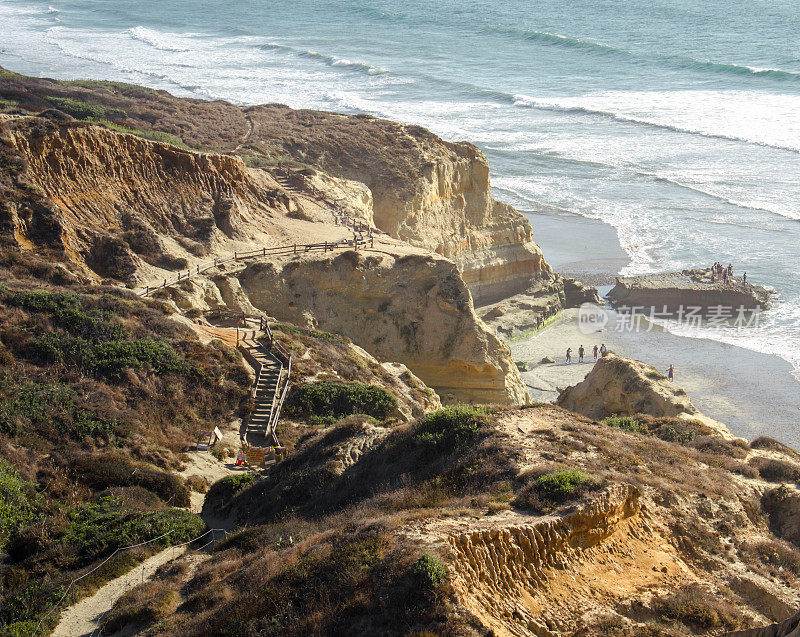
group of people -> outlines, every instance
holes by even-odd
[[[605,344],[603,344],[599,347],[595,344],[592,350],[594,361],[596,362],[598,358],[606,355],[607,351]],[[586,352],[583,345],[580,345],[578,349],[578,362],[583,364]],[[571,347],[566,350],[566,363],[572,363],[572,349]]]
[[[601,357],[605,356],[607,352],[607,349],[604,343],[599,347],[595,344],[592,350],[593,357],[595,362]],[[578,363],[583,363],[585,356],[585,347],[581,344],[578,349]],[[670,381],[674,381],[674,366],[671,363],[667,371],[667,377]],[[572,349],[570,346],[566,351],[566,363],[569,364],[572,362]]]
[[[727,285],[734,283],[733,270],[733,266],[729,263],[727,267],[725,267],[719,262],[715,262],[711,269],[712,282],[720,281]],[[745,271],[742,276],[742,283],[746,285],[747,274]]]

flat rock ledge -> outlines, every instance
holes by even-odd
[[[767,288],[749,283],[743,283],[740,277],[735,277],[731,283],[713,282],[710,269],[692,269],[679,272],[630,277],[617,277],[615,286],[606,296],[613,306],[664,309],[670,313],[676,313],[682,309],[699,308],[704,313],[721,306],[735,311],[741,308],[748,310],[763,310],[769,308],[773,292]]]

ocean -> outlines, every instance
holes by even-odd
[[[562,248],[571,242],[569,218],[586,217],[612,226],[628,259],[621,274],[650,273],[721,262],[778,291],[777,301],[756,330],[719,329],[692,334],[783,357],[800,371],[800,5],[794,0],[606,0],[472,1],[300,0],[284,3],[247,1],[222,3],[199,0],[119,2],[111,0],[0,0],[0,65],[23,73],[64,79],[87,78],[122,80],[170,90],[174,94],[247,104],[279,102],[295,107],[364,113],[422,125],[450,140],[468,140],[479,146],[490,159],[494,194],[528,215],[536,231],[537,221],[565,219]]]

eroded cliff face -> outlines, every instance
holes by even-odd
[[[0,122],[7,153],[17,157],[25,167],[24,180],[32,198],[5,201],[5,226],[21,247],[56,249],[75,264],[84,264],[98,275],[131,281],[145,262],[169,269],[185,268],[186,256],[202,256],[229,239],[248,240],[258,231],[267,231],[265,221],[277,213],[287,214],[293,207],[291,199],[269,180],[250,170],[235,156],[192,152],[100,127],[74,122],[54,122],[44,118],[24,117],[4,117]]]
[[[509,404],[526,403],[527,394],[506,345],[487,329],[475,314],[468,290],[452,262],[433,254],[397,246],[362,253],[318,254],[284,262],[276,261],[251,264],[237,276],[252,305],[277,318],[342,334],[379,358],[395,360],[405,364],[444,400]]]
[[[544,518],[449,535],[446,540],[451,552],[452,582],[462,604],[482,620],[484,625],[499,635],[564,635],[576,627],[575,618],[592,612],[598,607],[670,576],[677,580],[687,569],[648,523],[641,509],[639,489],[629,484],[617,484],[571,514],[551,519]],[[575,589],[577,581],[582,586],[592,581],[592,602]]]
[[[477,304],[488,303],[526,290],[533,280],[552,277],[552,272],[532,238],[532,229],[528,220],[511,206],[494,200],[491,195],[488,161],[480,150],[467,142],[449,143],[420,127],[400,124],[367,116],[347,116],[309,111],[297,111],[278,105],[249,108],[248,115],[254,125],[249,144],[263,152],[286,152],[296,159],[332,174],[366,184],[372,193],[375,225],[393,237],[454,259]]]

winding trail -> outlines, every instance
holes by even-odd
[[[90,635],[99,635],[102,620],[118,598],[126,592],[144,581],[149,581],[161,566],[186,554],[189,547],[185,545],[167,548],[152,556],[123,575],[108,582],[93,594],[62,610],[58,625],[52,633],[52,637],[86,637]],[[191,460],[180,475],[185,478],[191,475],[202,475],[212,482],[243,470],[232,463],[219,462],[207,452],[190,451],[185,453]],[[201,513],[205,495],[192,490],[191,497],[191,511],[197,514]],[[207,516],[202,516],[209,529],[232,528],[228,523]],[[192,568],[209,557],[206,553],[199,552],[188,555]],[[235,420],[224,429],[224,435],[238,436],[239,422]]]
[[[167,548],[154,555],[127,573],[107,583],[92,595],[81,600],[62,612],[60,621],[51,637],[85,637],[99,632],[102,618],[112,606],[114,601],[127,591],[144,581],[148,581],[160,566],[186,553],[186,546]]]

